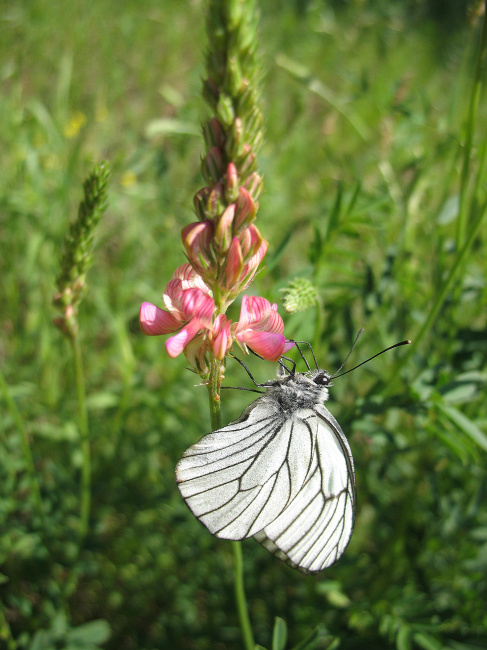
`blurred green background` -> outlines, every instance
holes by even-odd
[[[33,0],[0,3],[0,114],[1,370],[27,426],[46,515],[43,527],[35,518],[18,427],[4,393],[0,402],[0,647],[35,650],[70,648],[223,650],[242,647],[233,597],[233,558],[231,545],[212,537],[191,515],[175,486],[174,467],[182,451],[210,429],[206,392],[185,369],[185,359],[169,360],[162,339],[141,336],[137,310],[144,299],[157,304],[174,268],[184,262],[179,229],[193,220],[191,195],[204,184],[198,168],[203,145],[199,127],[207,113],[199,92],[206,46],[202,0],[75,1]],[[350,363],[357,363],[386,346],[419,333],[458,258],[457,225],[461,172],[480,23],[474,7],[458,1],[260,1],[264,108],[267,139],[259,160],[265,183],[257,225],[270,244],[265,268],[249,290],[279,303],[289,337],[311,341],[321,365],[332,372],[342,363],[359,328],[366,328]],[[486,371],[487,311],[485,231],[479,230],[435,321],[428,326],[410,355],[403,347],[336,381],[329,405],[350,440],[357,470],[358,518],[350,546],[337,564],[319,576],[304,576],[282,564],[251,539],[243,543],[247,595],[256,641],[269,648],[276,615],[287,621],[290,649],[315,632],[314,648],[464,650],[487,647]],[[63,237],[77,210],[83,178],[102,157],[111,162],[110,205],[97,233],[90,288],[80,313],[93,457],[93,506],[89,534],[77,565],[78,582],[65,607],[63,591],[76,555],[80,462],[73,366],[69,346],[52,324],[52,303]],[[465,225],[467,236],[485,198],[486,104],[483,95],[473,141]],[[284,315],[281,290],[302,277],[316,286],[320,304],[300,313]],[[250,394],[229,390],[223,394],[223,421],[231,421],[253,399]],[[257,379],[273,377],[275,366],[251,358],[248,363]],[[227,385],[251,385],[237,364],[228,364]]]

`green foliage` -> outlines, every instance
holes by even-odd
[[[192,195],[202,182],[197,169],[203,142],[196,136],[204,110],[197,94],[204,46],[202,3],[163,2],[83,3],[36,0],[2,7],[0,123],[0,193],[2,293],[0,359],[5,382],[0,397],[0,643],[11,650],[40,647],[145,650],[168,647],[195,650],[237,648],[241,642],[232,591],[233,559],[230,545],[214,538],[190,515],[175,486],[174,466],[184,449],[209,430],[206,392],[184,368],[184,360],[167,358],[161,340],[141,336],[136,315],[143,299],[156,303],[174,268],[183,261],[179,237],[180,226],[190,222]],[[256,293],[279,303],[282,289],[303,277],[317,289],[318,301],[312,308],[285,316],[287,337],[310,341],[321,364],[330,371],[339,367],[360,327],[366,327],[350,364],[424,330],[411,355],[400,348],[335,382],[329,405],[350,440],[357,472],[358,517],[351,543],[341,560],[324,574],[306,577],[286,567],[252,540],[243,543],[246,587],[255,640],[264,647],[475,650],[487,645],[486,371],[487,313],[485,233],[479,216],[485,203],[485,92],[480,97],[470,150],[468,191],[461,190],[478,25],[443,33],[425,18],[411,25],[406,3],[350,3],[338,10],[322,2],[288,3],[262,0],[261,42],[267,73],[264,86],[266,143],[261,161],[266,180],[257,225],[270,244],[266,267],[252,286]],[[52,326],[52,304],[62,242],[87,172],[103,157],[111,160],[110,206],[98,228],[89,290],[80,309],[79,324],[86,373],[92,459],[92,508],[84,546],[77,560],[81,463],[74,371],[68,344]],[[223,418],[228,421],[253,399],[239,390],[223,394]],[[248,363],[256,379],[273,376],[274,366],[251,358]],[[25,446],[31,450],[44,518],[39,517]],[[247,385],[240,366],[228,364],[226,385]],[[460,260],[457,219],[460,204],[466,209],[460,241],[471,245]],[[78,579],[69,597],[64,589],[74,567]],[[429,317],[451,276],[434,318]]]

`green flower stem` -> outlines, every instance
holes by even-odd
[[[88,421],[86,401],[84,371],[81,349],[78,334],[70,339],[72,347],[75,369],[75,376],[77,393],[78,419],[78,425],[81,443],[82,460],[81,481],[81,497],[80,512],[79,535],[79,549],[80,551],[88,531],[89,519],[91,507],[91,454],[88,427]]]
[[[85,379],[81,348],[77,332],[73,336],[69,337],[72,349],[75,371],[75,378],[77,394],[78,426],[81,444],[82,461],[81,476],[81,486],[80,511],[77,548],[71,567],[64,586],[63,595],[63,606],[76,588],[79,576],[79,569],[77,564],[89,527],[89,519],[91,508],[91,456],[85,388]]]
[[[472,90],[469,107],[467,122],[467,126],[461,175],[460,194],[460,205],[457,226],[456,242],[458,250],[463,245],[465,233],[468,207],[468,188],[471,175],[470,170],[473,139],[478,109],[487,57],[487,0],[484,0],[484,11],[482,31],[477,57],[474,84]]]
[[[240,542],[232,542],[234,554],[234,563],[235,567],[234,576],[234,589],[240,625],[246,650],[254,650],[255,644],[253,638],[244,586],[244,572],[242,552]],[[210,369],[210,375],[207,384],[212,430],[215,431],[221,427],[220,392],[221,372],[222,362],[216,359],[212,359]]]
[[[212,430],[215,431],[221,427],[220,395],[220,378],[222,362],[212,357],[210,369],[210,375],[207,384],[209,399],[210,414]]]
[[[43,529],[45,522],[44,509],[42,501],[38,478],[36,473],[29,437],[25,423],[16,403],[11,394],[7,383],[1,371],[0,372],[0,388],[20,436],[22,452],[30,484],[30,490],[32,494],[37,514],[38,515]]]
[[[234,587],[237,606],[242,633],[246,650],[254,650],[255,646],[248,610],[244,586],[244,572],[242,551],[240,542],[234,541],[232,543],[234,554],[235,571],[234,578]]]

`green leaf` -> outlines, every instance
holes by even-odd
[[[413,639],[416,644],[425,650],[444,650],[444,645],[438,641],[435,637],[423,632],[418,632],[413,634]]]
[[[170,118],[161,118],[148,123],[145,132],[146,138],[151,139],[162,136],[175,135],[188,135],[201,136],[201,128],[196,124],[191,122],[187,122]]]
[[[276,617],[273,631],[272,646],[272,650],[284,650],[286,645],[287,639],[287,625],[285,620],[279,617]]]
[[[445,415],[461,430],[483,449],[487,452],[487,435],[471,420],[460,411],[453,406],[449,406],[439,401],[436,405],[439,410]]]
[[[295,650],[313,650],[316,646],[319,639],[323,637],[324,634],[324,630],[322,626],[318,626],[301,642],[292,649]],[[333,639],[330,645],[327,646],[327,650],[332,650],[336,647],[339,647],[335,643],[339,639]]]
[[[405,623],[401,623],[396,639],[396,644],[397,650],[411,650],[412,646],[411,642],[412,638],[411,630],[410,626]]]
[[[338,608],[347,608],[350,604],[350,599],[342,592],[341,585],[338,581],[329,580],[318,583],[316,591],[320,594],[324,595],[331,605]]]
[[[109,639],[111,632],[109,624],[107,621],[100,619],[82,625],[70,630],[67,636],[69,644],[77,645],[81,647],[85,645],[94,646],[100,645]]]
[[[34,636],[29,646],[28,645],[29,650],[55,650],[55,646],[53,642],[51,634],[47,631],[43,630],[39,630]]]

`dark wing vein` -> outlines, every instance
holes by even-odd
[[[316,435],[312,436],[316,445],[316,452],[313,456],[307,478],[298,494],[276,519],[255,535],[256,539],[268,549],[293,566],[305,572],[319,571],[331,565],[341,556],[349,541],[353,528],[355,513],[355,483],[352,458],[348,443],[338,424],[324,407],[318,409],[317,413],[301,415],[300,419],[305,429],[312,430],[316,427]]]
[[[284,420],[274,411],[269,403],[261,398],[254,403],[247,415],[224,428],[205,436],[183,454],[176,471],[179,488],[187,504],[194,514],[214,535],[230,539],[243,539],[259,531],[276,518],[299,491],[306,476],[309,461],[305,454],[304,461],[296,464],[296,451],[299,446],[293,422]],[[294,465],[288,461],[291,455]]]

